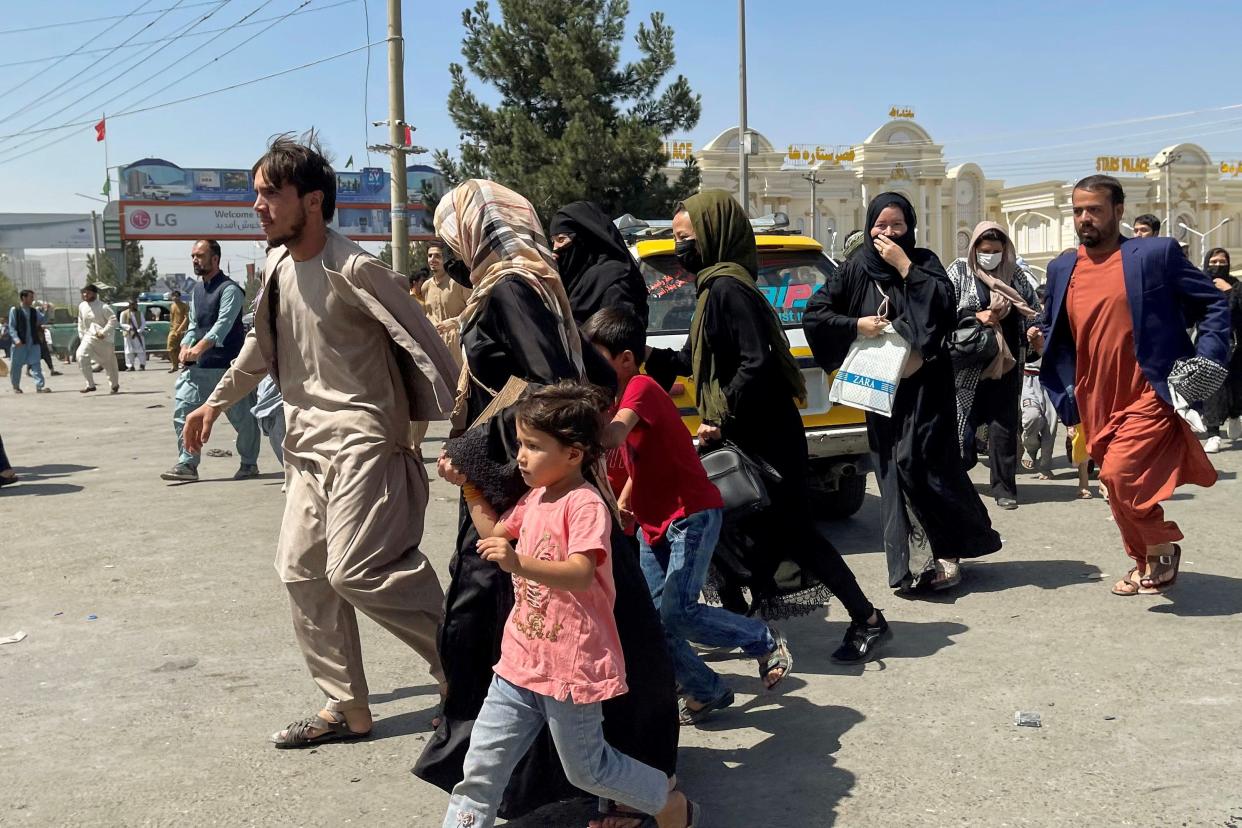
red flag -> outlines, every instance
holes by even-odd
[[[96,132],[96,138],[97,142],[101,142],[105,140],[106,134],[106,118],[103,118],[93,126]]]
[[[407,125],[404,128],[404,143],[406,147],[412,145],[412,128]]]

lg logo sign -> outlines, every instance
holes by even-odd
[[[128,213],[129,223],[134,229],[142,231],[150,228],[153,223],[155,227],[177,227],[177,216],[174,212],[158,213],[151,214],[141,209],[136,209]]]

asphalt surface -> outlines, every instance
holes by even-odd
[[[1050,483],[1022,476],[1019,511],[992,513],[1006,543],[1003,552],[968,566],[962,588],[931,601],[905,602],[886,591],[874,491],[855,519],[822,527],[844,551],[866,590],[892,621],[895,639],[866,669],[834,666],[827,658],[845,630],[841,609],[784,623],[796,659],[794,675],[776,692],[763,692],[752,661],[709,655],[737,690],[737,705],[697,729],[683,729],[680,774],[684,789],[707,806],[710,828],[845,825],[1242,825],[1242,667],[1242,571],[1238,538],[1240,446],[1215,456],[1223,478],[1212,490],[1183,489],[1168,509],[1189,534],[1179,585],[1164,597],[1115,598],[1108,588],[1128,567],[1103,500],[1077,501],[1073,472],[1064,466]],[[316,710],[321,700],[294,644],[285,593],[271,566],[282,506],[281,474],[265,446],[259,479],[233,482],[237,457],[206,457],[198,484],[168,485],[157,476],[177,459],[171,423],[172,377],[158,361],[145,374],[122,373],[122,394],[79,395],[76,367],[53,380],[54,394],[15,396],[0,382],[0,433],[23,482],[0,490],[0,638],[23,630],[25,640],[0,646],[0,825],[439,826],[448,796],[408,773],[425,742],[435,700],[433,684],[417,657],[364,617],[361,622],[377,730],[369,742],[284,753],[266,744],[268,734]],[[436,480],[423,547],[444,580],[456,523],[455,490]],[[548,808],[511,826],[583,826],[589,809],[581,802]],[[232,449],[232,431],[222,417],[209,448]],[[1015,726],[1017,711],[1040,714],[1041,728]],[[438,453],[440,426],[425,447]]]

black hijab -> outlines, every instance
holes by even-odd
[[[913,207],[904,196],[893,192],[885,192],[875,197],[869,205],[866,218],[863,243],[852,259],[862,265],[870,277],[878,281],[900,280],[900,275],[897,270],[887,263],[875,248],[871,232],[881,212],[887,207],[894,206],[902,211],[908,228],[905,234],[892,240],[903,250],[916,266],[923,257],[918,254],[929,252],[915,249],[915,230],[918,222]]]
[[[574,318],[580,325],[602,308],[610,306],[627,306],[639,316],[645,326],[648,321],[647,288],[636,261],[630,253],[619,231],[599,205],[593,202],[577,201],[564,206],[553,217],[549,225],[549,237],[564,233],[573,235],[573,241],[556,252],[557,268],[568,295]]]

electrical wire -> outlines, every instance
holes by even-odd
[[[114,120],[158,110],[197,100],[252,85],[307,69],[387,43],[387,39],[367,44],[294,67],[216,89],[142,108],[114,113],[108,117]],[[44,145],[10,158],[0,160],[1,166],[42,151],[77,135],[73,131],[64,136]],[[87,125],[94,122],[86,122],[63,125],[57,129]]]
[[[135,9],[126,15],[120,17],[111,25],[85,41],[76,51],[55,57],[59,58],[52,66],[38,71],[23,80],[0,92],[0,98],[5,97],[22,87],[35,81],[39,76],[52,71],[79,50],[83,49],[97,39],[105,35],[138,13],[153,0],[143,0]]]
[[[72,52],[16,61],[0,62],[0,68],[37,64],[59,59],[89,55],[109,51],[110,46],[94,49],[79,49]],[[295,12],[294,16],[314,13],[352,4],[357,0],[340,0],[325,6],[319,6]],[[155,44],[178,38],[175,35],[152,40],[130,43],[127,47],[137,47]],[[250,21],[233,28],[249,28],[278,20],[277,16]],[[184,37],[195,38],[226,31],[229,27],[219,28],[190,33]],[[41,70],[40,75],[51,70],[49,69]]]
[[[371,71],[371,54],[369,48],[366,53],[366,62],[364,78],[363,112],[364,122],[364,139],[363,144],[366,154],[368,167],[372,166],[369,136],[369,119],[368,115],[369,97],[369,82]],[[364,12],[365,40],[370,43],[371,37],[371,28],[369,14],[369,0],[361,0]]]
[[[24,33],[62,27],[67,27],[127,18],[134,14],[121,15],[82,19],[4,30],[0,30],[0,36]],[[191,8],[211,5],[218,0],[201,0],[203,1],[186,5],[179,3],[175,7],[167,9],[155,9],[140,13],[140,16],[145,16],[170,11],[174,8]]]
[[[44,118],[43,123],[89,98],[97,92],[107,87],[125,75],[171,46],[176,41],[169,41],[141,55],[134,61],[93,88]],[[215,7],[180,30],[177,35],[183,35],[207,20],[232,0],[218,0]],[[101,111],[109,104],[133,89],[150,81],[156,75],[144,75],[143,79],[133,86],[97,105],[92,105],[88,111]],[[8,153],[33,143],[38,139],[31,139],[3,148],[0,152]],[[84,117],[88,113],[84,112],[72,117]],[[274,0],[265,0],[269,3]]]
[[[24,106],[0,119],[0,122],[5,122],[49,100],[50,96],[62,89],[106,60],[119,49],[127,43],[157,23],[170,13],[183,4],[186,0],[178,0],[177,4],[172,8],[165,10],[154,20],[148,23],[124,41],[111,49],[104,55],[91,63],[91,64],[44,93],[34,98]]]

